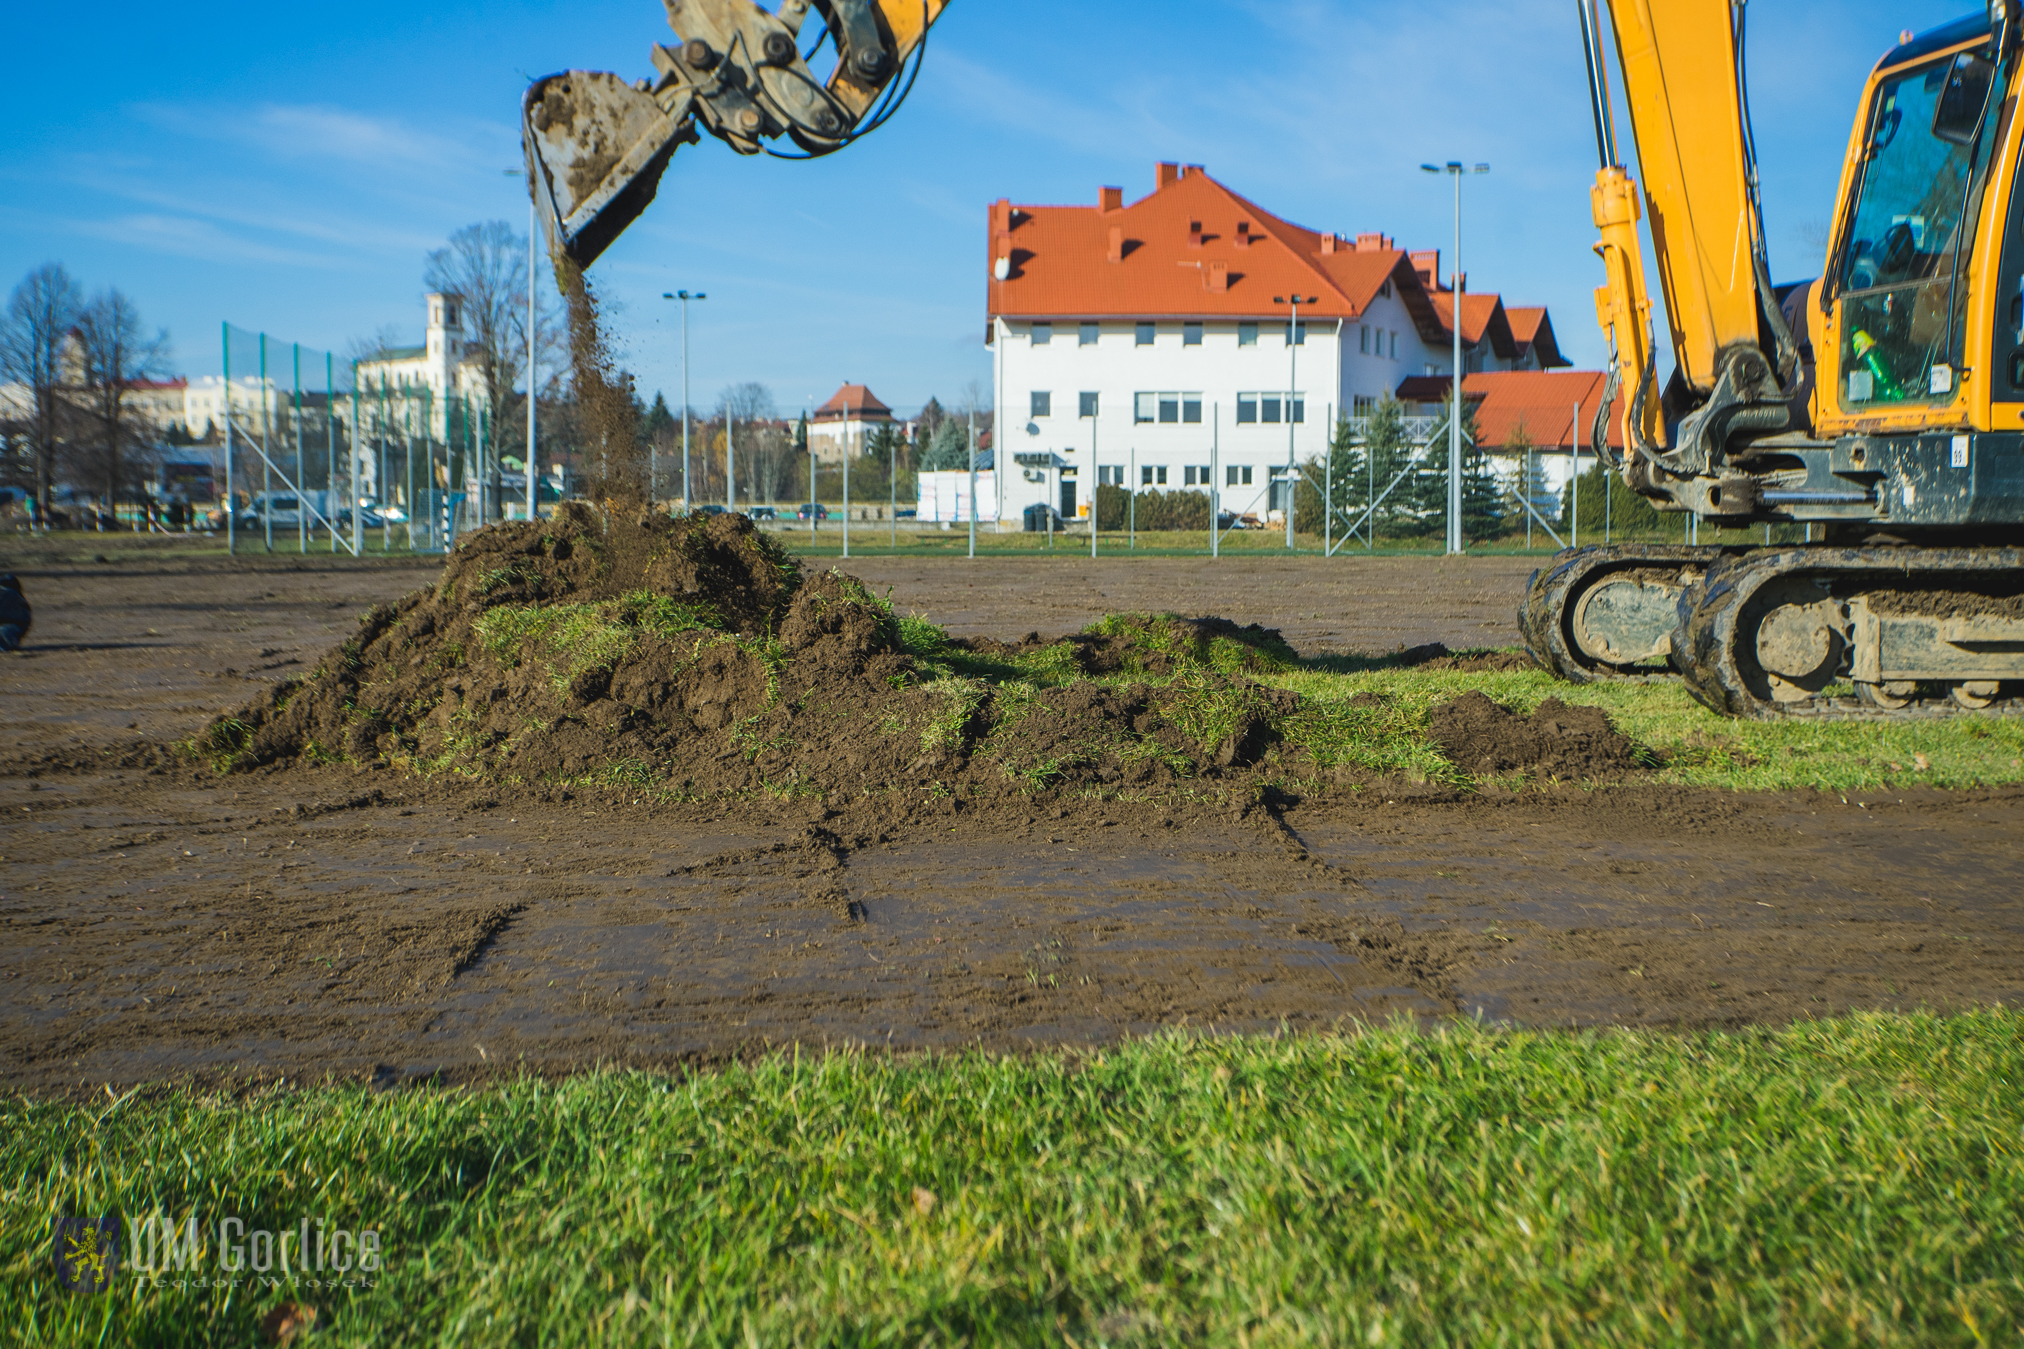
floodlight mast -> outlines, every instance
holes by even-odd
[[[1465,167],[1460,161],[1448,161],[1445,165],[1421,164],[1422,172],[1450,174],[1454,185],[1454,256],[1451,265],[1451,323],[1452,345],[1451,398],[1449,436],[1448,509],[1446,552],[1457,555],[1464,551],[1461,511],[1461,425],[1463,416],[1462,321],[1462,291],[1460,186]],[[1472,168],[1475,175],[1490,172],[1488,163],[1478,163]]]

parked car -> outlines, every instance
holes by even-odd
[[[1246,513],[1241,515],[1228,511],[1221,511],[1218,517],[1218,527],[1223,530],[1255,530],[1264,528],[1263,523],[1253,514]]]
[[[798,508],[796,519],[805,521],[809,520],[820,521],[827,519],[829,514],[826,507],[819,503],[805,503]]]
[[[721,505],[712,503],[695,507],[692,513],[710,516],[722,515],[727,513],[726,508]]]
[[[754,506],[747,509],[747,514],[753,521],[773,521],[777,519],[777,509],[772,506]]]

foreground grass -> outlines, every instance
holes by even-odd
[[[1994,1010],[1951,1018],[1874,1014],[1739,1035],[1565,1034],[1395,1028],[1358,1037],[1151,1039],[1073,1059],[780,1057],[681,1079],[617,1073],[475,1091],[324,1089],[232,1100],[179,1094],[97,1108],[11,1101],[0,1137],[0,1320],[16,1343],[252,1343],[259,1318],[285,1299],[317,1307],[322,1344],[403,1343],[1749,1344],[1972,1344],[2015,1341],[2024,1312],[2023,1020]],[[98,1296],[57,1289],[48,1235],[53,1213],[151,1213],[278,1232],[309,1223],[380,1232],[385,1265],[372,1286],[342,1290],[295,1282],[149,1287],[129,1276]],[[219,1274],[215,1234],[198,1273]]]

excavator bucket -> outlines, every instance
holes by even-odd
[[[676,92],[674,110],[613,74],[572,71],[544,78],[530,87],[523,101],[523,137],[529,178],[552,258],[586,268],[653,202],[662,174],[676,145],[693,138],[687,93]]]

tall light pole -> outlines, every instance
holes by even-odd
[[[682,395],[683,408],[682,417],[683,453],[682,502],[684,515],[691,510],[690,489],[689,375],[689,342],[688,307],[691,300],[703,300],[707,298],[706,293],[682,290],[662,295],[664,300],[678,300],[682,303],[683,325]],[[729,422],[727,418],[727,448]]]
[[[538,518],[537,498],[535,372],[536,328],[536,250],[535,243],[537,223],[535,194],[530,184],[529,197],[529,227],[527,261],[527,415],[525,468],[527,513],[530,522]],[[524,177],[526,170],[517,168],[502,171],[508,176]],[[502,517],[505,510],[502,491]]]
[[[1451,161],[1442,166],[1422,163],[1422,170],[1431,173],[1447,173],[1452,177],[1454,188],[1454,256],[1451,265],[1451,326],[1453,338],[1449,452],[1447,553],[1463,553],[1461,509],[1461,429],[1463,401],[1462,338],[1462,270],[1460,266],[1460,184],[1466,169],[1461,162]],[[1490,171],[1488,163],[1477,163],[1472,172],[1481,175]]]
[[[1288,303],[1292,306],[1287,334],[1287,345],[1289,353],[1289,386],[1286,396],[1284,414],[1288,425],[1289,453],[1286,475],[1285,519],[1286,533],[1286,547],[1290,550],[1295,546],[1296,458],[1293,407],[1297,392],[1297,352],[1302,336],[1298,321],[1298,309],[1301,303],[1316,304],[1319,297],[1310,296],[1303,298],[1296,294],[1289,297],[1274,296],[1274,304]]]

